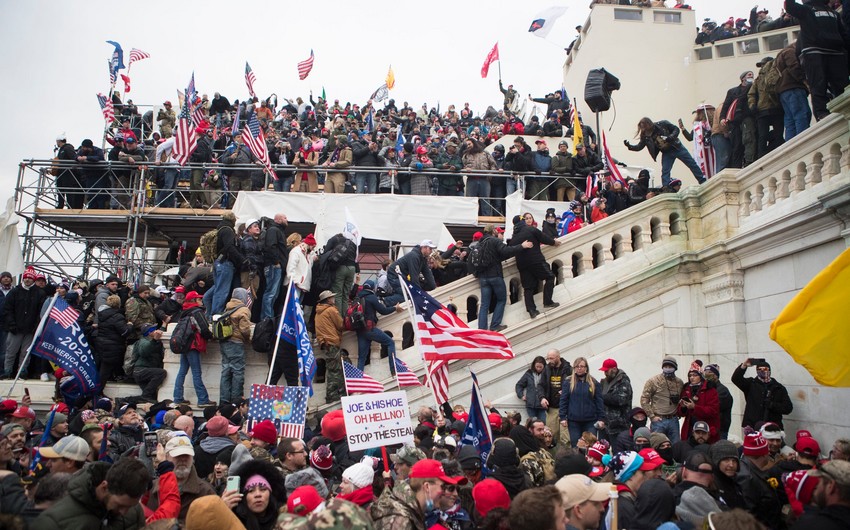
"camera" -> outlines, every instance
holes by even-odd
[[[670,396],[669,400],[671,405],[678,405],[680,400],[679,400],[678,396]]]

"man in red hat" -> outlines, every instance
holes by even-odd
[[[21,370],[22,376],[26,377],[29,360],[24,361],[24,357],[33,340],[33,335],[40,319],[39,313],[46,296],[44,291],[34,285],[37,274],[33,267],[28,267],[23,275],[21,284],[13,288],[5,297],[2,326],[6,332],[4,372],[1,378],[8,379],[14,378],[16,374],[15,367],[18,363],[20,353]]]
[[[317,243],[312,233],[304,237],[299,244],[290,250],[286,267],[286,272],[283,284],[288,288],[289,282],[294,282],[301,295],[306,292],[310,291],[311,285],[311,269],[315,257],[312,253],[315,248]],[[304,320],[308,322],[312,311],[312,307],[304,306]]]
[[[761,433],[755,432],[745,436],[739,474],[737,478],[750,513],[769,528],[785,528],[781,512],[782,504],[776,488],[771,483],[777,479],[769,477],[766,471],[770,464],[769,451],[768,445]]]
[[[627,416],[632,405],[633,391],[628,375],[618,367],[616,360],[608,358],[604,361],[600,370],[604,372],[605,376],[601,381],[602,385],[602,397],[606,413],[606,424],[608,428],[610,440],[616,440],[618,435],[629,428],[629,420]]]

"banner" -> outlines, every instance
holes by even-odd
[[[55,364],[75,377],[79,384],[83,394],[88,394],[97,390],[99,386],[98,373],[90,347],[84,334],[77,320],[79,313],[68,305],[64,299],[57,297],[54,306],[46,316],[46,320],[43,331],[34,343],[32,353]]]
[[[286,437],[303,438],[308,400],[308,390],[304,387],[294,387],[253,384],[251,388],[248,418],[254,423],[269,419],[275,424],[281,436]]]
[[[341,401],[348,442],[349,450],[354,451],[413,442],[413,428],[411,422],[406,393],[402,391],[384,393],[342,397]]]
[[[301,386],[307,388],[311,397],[313,394],[312,382],[316,371],[316,363],[311,341],[307,329],[299,299],[299,291],[295,285],[295,281],[291,281],[288,287],[291,290],[288,303],[280,331],[280,337],[297,348],[299,371]]]
[[[484,406],[484,401],[481,395],[477,377],[473,372],[470,372],[473,384],[471,403],[469,410],[469,417],[464,431],[460,441],[461,446],[466,445],[472,445],[478,452],[482,461],[482,467],[486,467],[485,463],[492,447],[493,436],[488,417],[488,412]]]

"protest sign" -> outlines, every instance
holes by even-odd
[[[387,392],[381,393],[341,397],[342,406],[349,448],[352,451],[403,443],[413,441],[413,432],[407,400],[405,392]]]

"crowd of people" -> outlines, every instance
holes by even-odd
[[[342,410],[318,414],[307,421],[303,437],[281,437],[271,419],[249,418],[249,399],[196,409],[172,399],[143,404],[103,397],[68,404],[60,399],[42,418],[35,415],[28,395],[0,402],[0,524],[4,528],[58,529],[105,528],[286,529],[466,530],[471,529],[683,529],[702,528],[781,529],[848,528],[850,510],[850,439],[838,438],[827,449],[805,428],[788,437],[782,418],[794,408],[785,387],[774,379],[765,359],[748,359],[735,369],[730,381],[744,393],[743,438],[730,434],[732,399],[716,364],[690,363],[686,382],[677,377],[678,359],[665,356],[659,374],[646,380],[636,406],[631,380],[612,358],[603,362],[604,379],[592,377],[587,360],[580,357],[570,363],[555,348],[536,358],[517,385],[517,395],[527,403],[526,414],[484,406],[493,441],[484,453],[464,435],[471,412],[461,405],[419,408],[411,443],[357,451],[350,449]],[[756,377],[746,375],[755,366]]]

